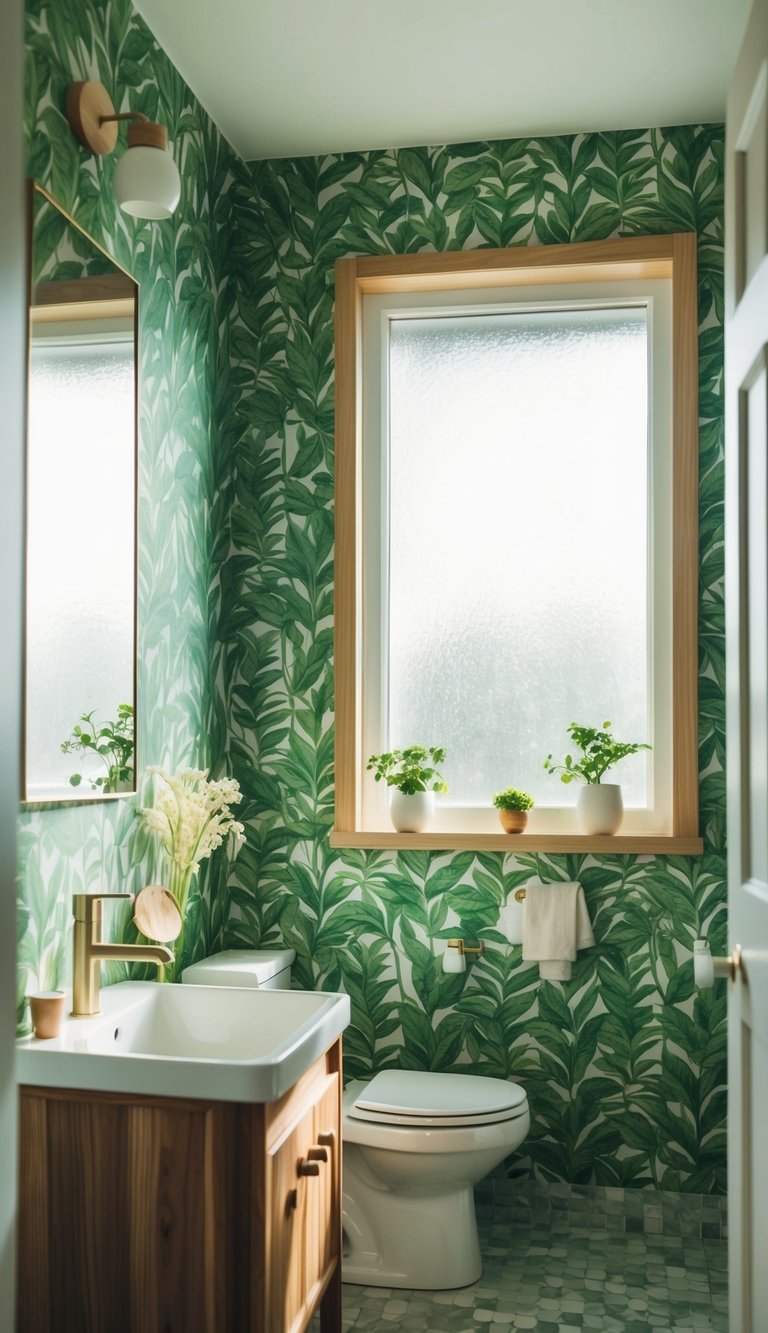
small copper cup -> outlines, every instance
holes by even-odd
[[[29,996],[30,1008],[35,1037],[39,1039],[51,1039],[60,1035],[64,1015],[66,995],[64,991],[58,990]]]

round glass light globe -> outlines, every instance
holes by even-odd
[[[178,170],[169,151],[144,145],[129,147],[117,163],[114,178],[115,197],[120,207],[129,214],[142,219],[163,220],[171,217],[179,202],[181,191],[181,184]]]

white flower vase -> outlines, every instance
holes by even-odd
[[[390,816],[394,829],[399,832],[422,832],[429,825],[434,813],[434,792],[428,791],[406,794],[393,787],[390,791]]]
[[[590,835],[608,835],[615,834],[621,825],[623,814],[623,805],[621,787],[617,784],[601,784],[588,784],[580,788],[577,805],[578,818],[583,833]]]

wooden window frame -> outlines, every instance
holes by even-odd
[[[696,233],[673,234],[549,246],[345,258],[336,262],[335,346],[336,431],[335,438],[335,611],[334,615],[336,807],[331,846],[376,849],[399,849],[700,854],[698,747],[698,394]],[[640,280],[666,277],[672,281],[673,482],[672,581],[673,628],[672,641],[673,754],[671,835],[634,835],[591,836],[575,834],[434,833],[414,834],[360,830],[361,734],[362,542],[361,519],[362,436],[361,415],[362,301],[364,294],[461,290],[471,288]]]

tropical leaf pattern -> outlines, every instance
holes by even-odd
[[[230,216],[227,192],[235,158],[127,0],[109,4],[74,0],[32,0],[27,9],[26,99],[25,112],[29,172],[140,282],[140,341],[139,676],[138,751],[140,763],[209,765],[215,748],[224,749],[212,726],[211,670],[214,623],[210,599],[214,565],[213,514],[220,502],[215,447],[227,438],[228,345],[226,331],[234,296],[226,265]],[[24,1021],[24,994],[34,987],[49,987],[69,981],[71,893],[91,889],[136,889],[155,875],[152,850],[137,830],[134,799],[23,812],[21,819],[19,942],[19,1016]],[[157,226],[129,219],[115,207],[111,183],[117,154],[101,160],[82,150],[62,114],[68,83],[85,78],[101,79],[119,110],[137,107],[168,125],[173,150],[182,167],[183,198],[173,222]],[[110,913],[117,938],[129,930],[126,911]],[[50,252],[59,240],[55,221],[52,233],[38,238]],[[113,980],[126,973],[117,964],[106,971]]]
[[[294,945],[298,985],[347,989],[354,1015],[345,1040],[346,1072],[357,1077],[388,1066],[470,1071],[523,1081],[533,1107],[533,1128],[520,1159],[546,1179],[709,1192],[724,1189],[725,1005],[723,995],[695,993],[690,958],[693,938],[706,933],[717,948],[725,942],[722,505],[722,130],[710,126],[383,151],[259,163],[239,171],[234,193],[233,261],[239,302],[230,340],[238,433],[232,451],[231,549],[223,569],[217,674],[230,733],[227,763],[244,787],[248,840],[230,878],[226,945]],[[339,852],[328,846],[333,815],[332,714],[333,264],[347,254],[543,244],[694,228],[699,238],[701,473],[701,796],[704,858]],[[570,984],[545,984],[498,932],[499,911],[510,891],[531,875],[583,881],[598,943],[577,962]],[[443,975],[439,958],[446,936],[485,939],[487,953],[463,975]]]
[[[297,948],[296,985],[347,989],[354,1012],[345,1047],[348,1075],[390,1066],[470,1070],[521,1080],[529,1091],[534,1125],[519,1161],[546,1179],[709,1192],[725,1188],[725,1002],[721,993],[695,993],[690,958],[692,940],[705,933],[718,951],[725,946],[724,659],[722,565],[722,129],[712,126],[491,142],[245,164],[229,150],[127,0],[29,0],[26,96],[29,170],[142,284],[139,762],[194,763],[235,772],[244,791],[248,841],[231,872],[214,857],[188,933],[194,955],[220,946],[289,944]],[[703,858],[337,852],[327,842],[333,818],[333,264],[340,255],[552,243],[693,228],[699,236],[701,478],[700,739]],[[19,946],[23,989],[67,980],[69,894],[80,889],[136,887],[155,873],[151,850],[136,829],[133,801],[25,813],[22,817]],[[110,186],[115,161],[82,154],[60,113],[67,84],[84,77],[101,78],[123,110],[140,89],[141,109],[167,124],[185,185],[181,208],[170,225],[135,224],[115,211]],[[570,984],[543,984],[497,931],[505,896],[532,873],[584,882],[598,945],[576,963]],[[454,933],[486,940],[486,954],[463,975],[444,976],[439,964],[443,940]]]

